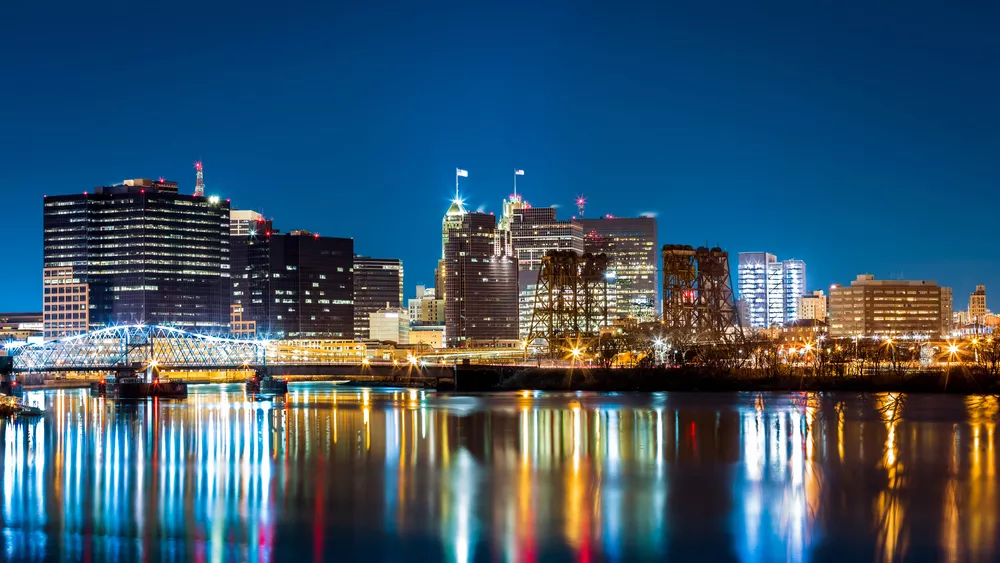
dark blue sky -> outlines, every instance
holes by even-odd
[[[301,227],[332,236],[354,236],[357,253],[404,258],[408,295],[416,283],[430,283],[440,248],[440,220],[452,191],[455,166],[471,171],[463,191],[472,206],[498,211],[515,166],[527,170],[518,186],[535,205],[560,204],[567,218],[577,193],[588,196],[588,215],[658,213],[661,243],[719,244],[731,252],[762,250],[807,261],[811,289],[850,281],[857,273],[938,280],[955,288],[957,309],[977,282],[1000,290],[1000,249],[992,230],[1000,163],[1000,10],[994,3],[866,2],[683,2],[577,2],[349,2],[295,3],[12,2],[0,7],[0,204],[8,234],[0,292],[0,310],[40,310],[41,195],[82,191],[126,178],[164,176],[193,191],[193,160],[204,159],[208,192],[231,198],[234,206],[263,210],[283,231]]]

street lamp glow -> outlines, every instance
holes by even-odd
[[[959,347],[955,344],[950,344],[948,348],[949,353],[952,354],[957,354],[959,351]]]
[[[366,366],[370,365],[370,360],[367,358],[363,358],[361,362],[362,366]]]
[[[572,348],[571,353],[574,358],[578,358],[581,354],[581,350],[578,348]]]

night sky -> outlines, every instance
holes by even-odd
[[[134,177],[167,177],[193,192],[195,160],[204,160],[207,193],[231,199],[234,207],[261,210],[283,231],[302,228],[326,235],[354,237],[357,254],[403,258],[408,297],[416,283],[432,285],[435,260],[439,257],[441,218],[453,193],[455,166],[471,171],[462,188],[471,208],[499,212],[501,199],[510,193],[513,167],[525,169],[518,188],[535,205],[559,204],[562,217],[571,217],[576,194],[588,197],[587,215],[657,213],[661,243],[718,244],[733,253],[762,250],[807,261],[810,290],[848,282],[858,274],[937,280],[955,289],[956,309],[963,309],[976,282],[1000,292],[1000,248],[993,228],[1000,174],[1000,10],[995,3],[857,2],[589,2],[265,2],[4,2],[0,14],[0,208],[7,235],[0,284],[0,310],[41,310],[42,195],[82,191]]]

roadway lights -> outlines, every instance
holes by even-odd
[[[949,353],[952,354],[956,354],[960,351],[958,346],[954,344],[950,344],[948,348]]]
[[[574,358],[578,358],[581,354],[581,350],[578,348],[572,348],[571,353]]]

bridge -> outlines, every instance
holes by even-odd
[[[124,366],[135,366],[180,371],[210,371],[252,369],[272,367],[291,372],[318,373],[325,367],[357,368],[397,367],[442,368],[467,359],[477,363],[511,363],[523,359],[523,351],[514,349],[449,350],[432,352],[403,360],[368,360],[364,343],[318,340],[296,341],[223,337],[195,333],[168,326],[136,324],[115,326],[36,344],[27,344],[8,347],[7,352],[13,356],[14,371],[19,373],[78,372],[108,372]]]

